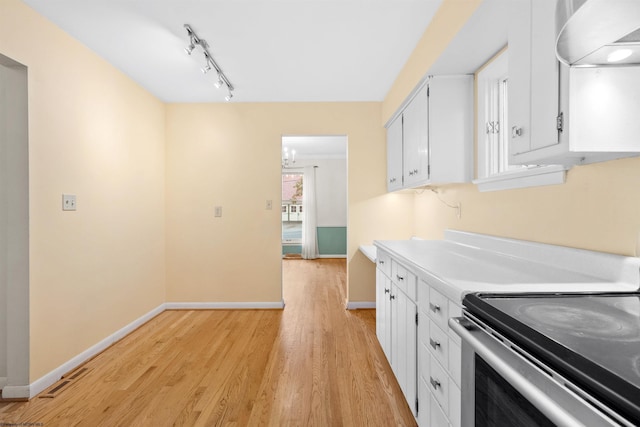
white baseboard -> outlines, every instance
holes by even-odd
[[[375,301],[373,302],[368,302],[366,301],[362,302],[357,302],[351,301],[347,303],[346,309],[350,310],[361,309],[375,309],[376,305]]]
[[[171,302],[165,303],[165,309],[171,309],[195,310],[200,309],[284,309],[284,301],[280,301],[278,302],[202,302]]]
[[[327,259],[336,258],[343,259],[347,258],[347,255],[343,254],[342,255],[338,254],[334,255],[318,255],[318,258],[325,259],[325,258]]]
[[[32,398],[54,384],[66,373],[71,371],[83,363],[101,352],[165,310],[165,303],[152,310],[114,333],[88,349],[74,357],[34,382],[24,388],[27,388],[25,395],[16,397],[25,397]],[[3,388],[3,396],[8,398],[7,391],[10,387]]]
[[[31,386],[6,386],[2,388],[2,399],[26,399],[30,398],[29,391]]]

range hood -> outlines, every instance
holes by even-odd
[[[635,65],[640,65],[640,0],[558,0],[557,7],[557,19],[556,26],[559,31],[556,46],[556,53],[559,60],[570,66]]]

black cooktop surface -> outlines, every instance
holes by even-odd
[[[465,309],[549,366],[607,404],[621,411],[631,420],[640,420],[640,293],[612,294],[478,294],[467,295],[464,300]]]

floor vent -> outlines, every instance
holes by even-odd
[[[48,390],[39,395],[40,398],[54,398],[63,391],[71,384],[81,378],[90,370],[84,367],[79,369],[68,374],[65,374],[59,382],[55,384]]]

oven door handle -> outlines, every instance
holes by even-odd
[[[542,391],[530,382],[513,367],[501,358],[479,338],[486,332],[475,325],[465,317],[449,318],[448,323],[451,329],[462,338],[463,341],[470,345],[475,353],[477,354],[547,417],[558,426],[585,426],[579,421],[557,404],[548,396]]]

